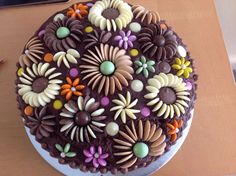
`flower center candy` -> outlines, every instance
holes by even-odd
[[[100,70],[102,74],[108,76],[114,73],[115,69],[115,65],[110,61],[104,61],[100,66]]]
[[[102,16],[107,19],[111,20],[112,19],[117,19],[115,18],[119,17],[120,13],[119,10],[112,8],[108,8],[106,9],[102,12]]]
[[[99,154],[97,153],[95,153],[94,156],[95,158],[99,158]]]
[[[66,27],[59,27],[56,32],[56,36],[60,39],[62,39],[68,37],[70,34],[70,30]]]
[[[44,91],[44,89],[46,89],[48,85],[48,79],[44,77],[39,77],[41,78],[37,78],[34,82],[33,80],[32,89],[35,93],[39,93]]]
[[[162,35],[158,35],[154,37],[153,43],[160,47],[165,45],[165,39]]]
[[[171,104],[175,103],[176,99],[176,95],[175,91],[171,88],[167,87],[162,87],[160,90],[159,95],[160,99],[165,103],[167,104]]]
[[[75,87],[71,87],[71,91],[74,92],[76,91],[76,88]]]
[[[181,67],[184,71],[186,69],[186,65],[184,64],[182,64]]]
[[[80,14],[80,10],[78,8],[75,12],[78,14]]]
[[[81,126],[85,126],[91,121],[91,117],[90,116],[87,112],[81,111],[82,112],[78,112],[75,117],[75,121],[77,124],[77,125]]]
[[[142,142],[139,142],[135,144],[133,148],[133,151],[136,157],[141,158],[143,158],[147,156],[149,152],[149,148],[148,148],[147,144],[146,144]]]

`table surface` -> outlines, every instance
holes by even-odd
[[[162,17],[184,38],[184,42],[188,44],[189,49],[196,60],[196,65],[199,76],[198,100],[196,104],[194,120],[189,136],[179,152],[168,164],[159,171],[152,175],[157,176],[171,176],[175,175],[180,176],[217,176],[236,175],[236,149],[235,151],[236,137],[235,133],[236,125],[235,115],[236,103],[236,90],[221,33],[218,20],[216,14],[213,0],[128,0],[131,4],[139,3],[152,10],[158,10]],[[16,67],[15,66],[22,49],[27,40],[32,36],[34,31],[51,15],[55,12],[65,8],[68,4],[59,4],[30,7],[24,7],[5,9],[0,10],[0,56],[6,60],[6,63],[0,67],[0,117],[0,175],[6,175],[11,176],[15,175],[22,176],[30,175],[39,176],[58,176],[60,174],[52,168],[40,157],[31,144],[27,137],[23,127],[23,124],[16,106],[14,84]],[[72,0],[68,5],[77,2]]]

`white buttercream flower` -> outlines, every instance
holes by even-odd
[[[45,106],[48,103],[53,99],[55,99],[55,96],[59,94],[60,87],[58,84],[62,83],[62,80],[56,79],[55,78],[62,74],[60,73],[55,73],[53,72],[57,69],[56,68],[52,68],[48,69],[49,65],[49,63],[40,63],[38,64],[33,64],[31,68],[27,67],[26,68],[26,72],[23,73],[21,77],[19,77],[20,82],[18,85],[18,89],[19,87],[18,94],[23,97],[22,98],[26,104],[28,104],[33,107]]]
[[[58,52],[54,55],[53,60],[57,62],[57,66],[60,67],[63,60],[64,65],[68,68],[70,68],[70,67],[69,63],[76,64],[78,63],[76,59],[76,58],[80,58],[80,56],[79,52],[74,49],[68,49],[67,52],[62,51]]]
[[[109,31],[113,30],[116,31],[117,29],[122,30],[122,28],[124,28],[131,22],[133,18],[133,14],[130,6],[126,3],[121,0],[102,0],[96,2],[89,12],[88,18],[91,23],[98,27],[102,30],[106,29]]]

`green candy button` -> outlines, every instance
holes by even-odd
[[[133,151],[136,157],[137,156],[139,158],[143,158],[147,156],[149,152],[149,148],[148,148],[147,144],[140,142],[138,143],[136,143],[133,148]]]
[[[115,65],[110,61],[104,61],[100,66],[100,70],[102,74],[107,76],[113,74],[115,70]]]
[[[65,38],[70,35],[70,30],[66,27],[59,27],[56,32],[57,37],[61,39]]]

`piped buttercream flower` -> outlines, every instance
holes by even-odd
[[[79,4],[75,4],[71,7],[69,8],[67,12],[67,16],[81,19],[85,17],[84,16],[88,14],[88,6],[84,5],[80,3]]]
[[[102,30],[106,29],[109,31],[114,30],[116,32],[117,28],[121,30],[127,26],[131,21],[133,18],[133,14],[131,8],[128,4],[121,0],[100,0],[102,1],[97,1],[90,10],[89,13],[88,18],[91,23],[98,27]]]
[[[141,56],[140,59],[134,62],[137,68],[136,73],[137,74],[138,74],[142,73],[146,79],[147,77],[148,79],[149,73],[150,72],[154,73],[155,71],[155,67],[154,69],[155,62],[152,60],[148,60],[143,56]]]
[[[41,61],[41,55],[43,55],[44,54],[43,49],[44,51],[43,45],[39,38],[37,37],[33,37],[33,38],[29,40],[24,49],[24,53],[20,56],[19,61],[19,62],[22,68],[23,67],[26,65],[26,66],[30,67],[32,62],[37,64],[40,59]]]
[[[84,74],[83,80],[88,80],[88,86],[92,85],[92,89],[98,88],[98,94],[104,91],[105,95],[111,94],[115,94],[116,87],[118,90],[122,90],[122,86],[128,86],[128,81],[133,79],[132,75],[134,71],[133,71],[131,58],[127,55],[125,50],[121,50],[117,47],[101,44],[99,48],[95,46],[95,51],[91,50],[88,50],[88,54],[84,54],[84,55],[81,59],[84,63],[80,65],[81,70],[81,74]]]
[[[187,91],[186,83],[184,83],[182,78],[175,76],[177,75],[160,73],[161,74],[157,75],[152,78],[148,79],[148,84],[146,88],[149,93],[145,95],[146,100],[147,99],[151,101],[146,105],[153,107],[152,111],[157,113],[157,117],[161,117],[161,116],[165,119],[169,117],[173,118],[176,114],[178,118],[180,115],[185,113],[185,108],[189,107],[188,103],[190,100],[188,96],[191,94]]]
[[[127,33],[125,33],[125,32],[121,30],[119,34],[121,35],[117,35],[114,39],[114,40],[119,42],[119,47],[122,48],[122,47],[127,50],[129,46],[130,47],[133,47],[133,42],[137,39],[135,35],[131,35],[131,30],[127,31]]]
[[[164,28],[166,29],[161,28],[160,24],[151,24],[146,27],[143,28],[138,36],[138,40],[140,44],[140,47],[142,51],[147,57],[156,59],[158,61],[172,58],[176,53],[177,51],[177,38],[173,31],[169,28]]]
[[[104,108],[98,108],[100,107],[100,103],[95,101],[95,99],[88,96],[87,95],[84,99],[82,96],[78,96],[77,102],[75,102],[71,100],[67,103],[65,104],[63,109],[60,115],[62,119],[58,122],[62,125],[60,132],[64,132],[67,137],[69,135],[71,140],[74,140],[78,142],[83,142],[85,141],[90,142],[90,137],[95,138],[96,138],[96,133],[93,131],[101,133],[103,132],[102,128],[106,125],[100,121],[106,120],[106,116],[102,115],[104,111]]]
[[[116,164],[120,166],[119,167],[123,169],[127,169],[133,166],[135,166],[138,160],[143,159],[149,156],[154,156],[156,157],[161,155],[164,153],[166,145],[165,141],[166,137],[163,133],[163,130],[159,127],[156,126],[156,124],[152,124],[149,120],[145,121],[145,123],[141,120],[140,119],[136,125],[135,124],[133,120],[130,125],[125,125],[125,131],[119,131],[119,135],[118,137],[114,139],[115,145],[113,146],[116,151],[114,155],[117,159]]]
[[[140,113],[140,110],[138,109],[133,109],[136,104],[137,104],[138,100],[139,99],[135,99],[135,100],[131,102],[131,95],[129,91],[128,91],[126,95],[126,99],[123,95],[119,94],[118,93],[119,98],[111,101],[117,105],[110,109],[110,111],[116,111],[114,118],[115,120],[119,117],[121,117],[122,122],[126,124],[127,116],[132,119],[136,119],[137,117],[135,115],[136,113]]]
[[[58,52],[54,55],[53,60],[57,62],[57,66],[60,67],[62,62],[63,62],[66,67],[69,68],[70,68],[69,62],[70,63],[75,64],[79,63],[77,61],[78,58],[80,58],[80,56],[79,52],[74,49],[68,49],[67,52],[62,51]]]
[[[106,160],[104,159],[108,158],[109,154],[107,153],[103,153],[102,148],[101,146],[98,146],[97,152],[94,146],[92,146],[88,149],[90,150],[83,150],[83,154],[85,155],[86,159],[85,158],[85,163],[89,163],[92,162],[94,167],[97,168],[100,166],[106,166],[107,164]]]
[[[73,82],[70,77],[66,77],[66,79],[67,83],[62,85],[61,87],[62,91],[61,90],[61,95],[65,95],[66,99],[66,100],[70,100],[72,96],[73,95],[77,96],[81,96],[83,95],[82,91],[85,87],[85,85],[81,84],[80,83],[80,78],[76,78]]]
[[[19,79],[18,88],[19,88],[18,93],[22,98],[26,104],[28,104],[33,107],[45,106],[46,104],[51,102],[52,99],[55,99],[55,96],[59,94],[60,86],[58,85],[62,83],[63,82],[59,79],[56,78],[61,75],[61,73],[55,72],[56,68],[50,68],[49,70],[49,63],[40,63],[37,65],[38,64],[33,64],[31,68],[30,67],[26,67],[26,72],[22,73],[22,75]]]
[[[189,62],[191,61],[186,61],[186,59],[184,58],[177,58],[176,57],[175,62],[172,66],[173,69],[177,70],[177,76],[181,76],[182,74],[185,78],[189,78],[190,74],[190,73],[194,72],[193,71],[191,67],[189,67],[191,63]]]

